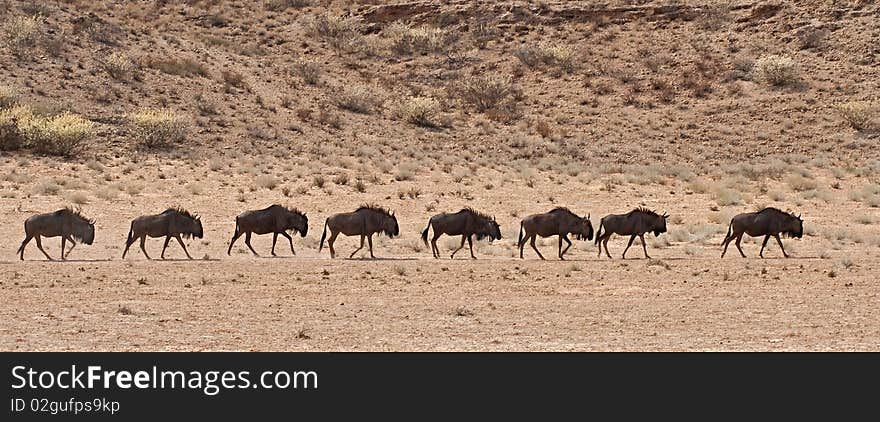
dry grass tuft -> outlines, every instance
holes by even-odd
[[[38,16],[14,16],[6,20],[0,28],[0,44],[11,52],[16,57],[22,58],[38,45],[43,36],[42,27],[42,19]]]
[[[770,55],[759,58],[755,63],[754,70],[754,76],[755,80],[760,81],[772,86],[783,86],[795,83],[800,79],[798,74],[796,62],[788,56]]]
[[[408,98],[400,103],[397,108],[397,115],[403,120],[407,122],[426,127],[432,127],[436,126],[435,120],[441,104],[436,99],[428,97],[417,96]]]
[[[106,56],[101,62],[101,67],[114,79],[122,81],[126,81],[136,77],[138,69],[134,61],[126,54],[122,52],[116,51]]]
[[[875,111],[875,106],[871,102],[865,101],[855,101],[841,104],[837,106],[837,109],[841,114],[847,123],[854,129],[861,131],[869,128],[871,120]]]
[[[130,135],[141,145],[147,148],[165,148],[181,141],[187,136],[188,125],[181,116],[170,110],[146,109],[127,115],[127,128]]]

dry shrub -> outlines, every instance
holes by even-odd
[[[400,23],[394,23],[384,30],[383,34],[390,42],[390,49],[397,54],[405,55],[416,53],[432,53],[445,51],[452,43],[449,34],[443,29],[431,27],[412,27],[408,25]]]
[[[305,25],[311,35],[325,39],[334,48],[340,50],[347,50],[357,46],[359,41],[362,37],[362,24],[356,18],[323,14],[324,15],[311,16],[307,17]]]
[[[449,92],[457,97],[466,104],[472,105],[481,113],[499,106],[503,102],[513,97],[516,92],[509,78],[494,76],[472,76],[460,80],[456,83],[450,86]]]
[[[266,189],[271,190],[279,185],[279,180],[275,177],[271,175],[261,175],[255,178],[255,183],[258,187]]]
[[[792,174],[786,178],[786,182],[792,190],[799,192],[814,190],[818,187],[817,182],[813,180],[803,176],[799,174]]]
[[[378,88],[359,84],[355,84],[341,88],[337,94],[336,103],[341,108],[358,113],[366,114],[370,114],[380,105],[381,101],[373,92]]]
[[[135,77],[138,70],[134,62],[127,54],[117,51],[106,56],[101,62],[101,66],[112,78],[123,81],[129,80]]]
[[[543,65],[554,67],[565,72],[572,72],[576,67],[576,56],[574,51],[571,47],[564,45],[541,45],[537,46],[528,46],[517,49],[512,54],[528,67],[533,68]]]
[[[264,4],[266,10],[276,12],[280,12],[285,10],[289,8],[299,8],[306,7],[311,5],[311,0],[266,0]]]
[[[860,131],[863,130],[868,129],[875,109],[874,105],[870,102],[866,101],[855,101],[841,104],[837,106],[837,109],[849,125],[853,128]]]
[[[8,108],[13,106],[19,102],[20,98],[18,92],[13,89],[6,86],[0,85],[0,109]]]
[[[221,74],[224,84],[228,87],[233,87],[241,89],[246,89],[247,85],[242,74],[238,72],[234,71],[222,71]]]
[[[301,60],[294,65],[293,70],[294,74],[298,75],[305,82],[310,85],[316,85],[320,82],[321,68],[319,64],[311,61]]]
[[[0,28],[0,44],[6,48],[15,56],[20,58],[24,56],[37,46],[43,36],[42,29],[42,22],[39,16],[14,16],[6,20]]]
[[[188,126],[183,118],[170,110],[147,109],[132,113],[127,115],[127,126],[129,134],[141,145],[147,148],[164,148],[181,141],[185,138],[187,132]]]
[[[435,126],[435,119],[440,107],[440,103],[436,99],[428,97],[417,96],[411,97],[403,101],[398,105],[397,114],[403,120],[420,126],[431,127]]]
[[[173,75],[190,77],[194,76],[209,77],[209,72],[206,66],[196,60],[189,58],[164,58],[151,56],[142,60],[142,66],[156,69],[164,73]]]
[[[755,63],[754,68],[754,76],[755,80],[760,81],[772,86],[784,86],[796,83],[799,79],[796,62],[788,56],[770,55],[759,58]]]
[[[29,147],[36,153],[69,157],[74,155],[82,150],[89,139],[93,137],[95,133],[93,123],[77,115],[67,112],[51,116],[38,115],[30,106],[17,106],[0,112],[0,126],[7,133],[2,141],[5,147],[14,149],[23,146]]]

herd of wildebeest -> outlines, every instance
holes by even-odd
[[[31,216],[25,222],[25,238],[17,252],[23,261],[25,248],[32,239],[47,259],[52,260],[41,245],[41,237],[61,237],[61,259],[70,254],[78,241],[91,245],[95,237],[94,221],[73,208],[65,208],[52,212]],[[353,257],[368,241],[370,257],[374,258],[371,241],[374,234],[383,233],[392,238],[399,235],[398,221],[393,212],[375,205],[363,205],[352,212],[335,214],[326,219],[319,247],[320,253],[326,239],[332,259],[335,255],[334,243],[340,233],[349,236],[360,235],[360,245],[348,258]],[[594,231],[589,217],[580,217],[565,207],[557,207],[546,213],[530,215],[521,220],[518,243],[521,259],[526,241],[543,261],[544,257],[535,245],[536,237],[558,236],[558,256],[561,261],[572,244],[567,235],[574,235],[577,240],[594,240]],[[442,235],[461,236],[461,245],[451,253],[451,259],[468,242],[471,258],[477,259],[473,253],[473,239],[501,240],[500,226],[494,218],[470,208],[464,208],[457,212],[437,214],[431,217],[420,237],[427,247],[431,230],[430,245],[434,258],[440,258],[440,252],[436,242]],[[137,241],[146,258],[151,259],[145,248],[145,238],[165,237],[161,256],[163,260],[168,244],[174,237],[191,260],[182,237],[203,238],[201,218],[181,208],[169,208],[161,213],[137,217],[132,221],[122,256],[123,260],[131,246]],[[236,217],[234,230],[227,253],[231,254],[232,246],[243,234],[248,248],[257,255],[251,244],[252,234],[273,234],[271,253],[274,257],[278,234],[286,238],[294,255],[293,239],[288,232],[296,232],[305,237],[308,231],[308,217],[299,210],[278,205],[272,205],[264,209],[247,211]],[[723,243],[722,259],[733,239],[741,255],[745,257],[740,245],[743,235],[764,236],[760,257],[772,235],[788,258],[779,235],[801,238],[803,234],[803,222],[800,216],[774,208],[766,208],[760,211],[739,214],[732,218]],[[595,237],[600,257],[604,245],[606,255],[611,258],[607,244],[613,234],[631,237],[622,255],[623,259],[637,236],[641,242],[645,256],[649,258],[644,238],[645,233],[654,233],[656,237],[667,231],[667,216],[645,208],[637,208],[625,214],[612,214],[601,218]],[[70,249],[65,251],[67,242],[71,242]]]

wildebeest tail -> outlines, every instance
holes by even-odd
[[[322,250],[325,239],[326,238],[327,224],[329,220],[329,218],[325,220],[325,222],[324,227],[322,235],[319,246],[319,252]]]
[[[604,226],[604,219],[603,217],[600,221],[599,227],[595,235],[595,239],[594,244],[598,246],[600,239],[602,235],[602,231]]]
[[[729,225],[727,235],[726,235],[724,240],[722,243],[722,244],[731,236],[732,230],[732,222],[734,221],[731,221]]]
[[[523,236],[523,222],[521,221],[520,229],[519,232],[518,237],[517,246],[519,246],[522,244]]]
[[[21,254],[25,246],[25,243],[23,242],[17,251],[16,254]],[[25,222],[25,227],[26,239],[27,237],[27,222]]]
[[[425,242],[425,246],[428,246],[428,231],[431,227],[431,220],[428,220],[428,224],[429,225],[425,226],[425,230],[422,230],[422,242]]]

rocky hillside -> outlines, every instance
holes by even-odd
[[[670,159],[697,164],[798,154],[862,159],[878,157],[875,107],[880,85],[880,8],[874,1],[720,1],[504,2],[461,0],[395,3],[297,0],[235,1],[5,1],[1,6],[0,88],[44,114],[68,110],[94,122],[95,134],[80,154],[87,156],[143,154],[328,154],[417,156],[425,151],[478,154],[485,159],[534,159],[554,154],[582,163],[647,163]],[[167,148],[149,148],[131,129],[131,114],[145,109],[163,109],[186,126],[185,136]]]

